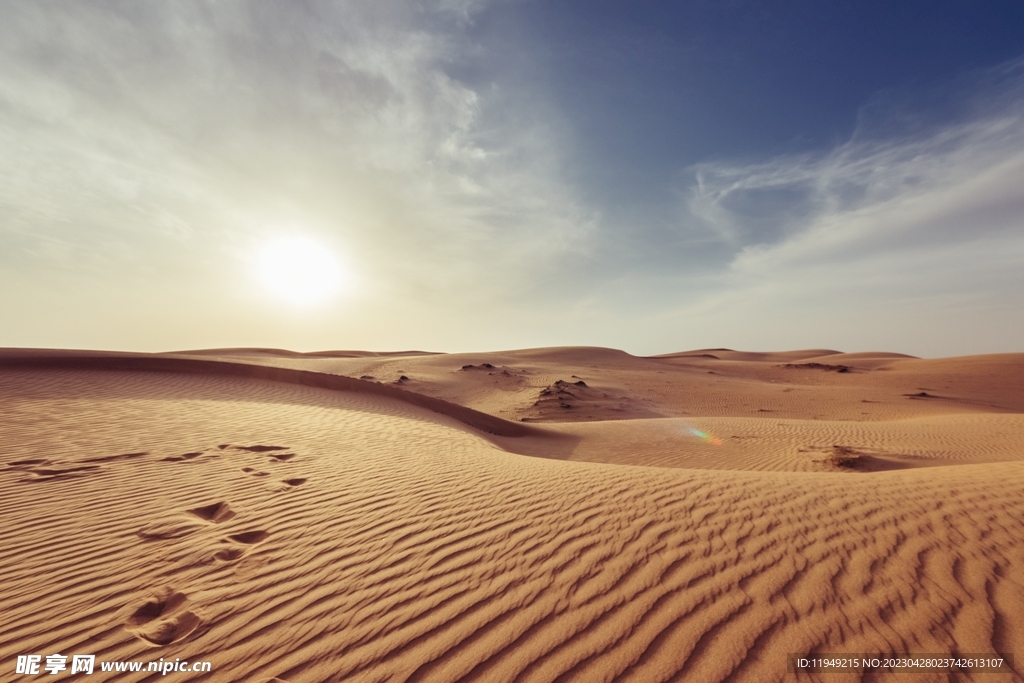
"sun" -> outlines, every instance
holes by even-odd
[[[310,238],[293,236],[275,239],[265,244],[260,251],[257,264],[258,275],[270,293],[277,298],[297,306],[310,306],[323,303],[337,295],[344,284],[344,272],[334,253],[322,244]]]

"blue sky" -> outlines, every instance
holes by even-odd
[[[591,1],[498,3],[477,13],[467,35],[483,49],[453,71],[476,88],[505,83],[529,91],[538,91],[572,121],[575,161],[584,167],[588,187],[621,192],[628,203],[647,188],[661,186],[679,167],[723,157],[755,157],[818,149],[846,142],[855,128],[860,109],[883,91],[922,88],[966,70],[989,67],[1020,56],[1024,50],[1024,7],[1020,3],[848,2],[597,2]]]
[[[615,346],[640,355],[700,347],[884,349],[931,356],[1023,350],[1024,338],[1024,136],[1024,6],[1010,2],[968,3],[377,1],[346,2],[5,4],[0,10],[0,207],[0,345],[158,350],[219,346],[465,350],[577,344]],[[329,261],[341,272],[307,279],[310,270]]]

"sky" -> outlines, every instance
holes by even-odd
[[[885,350],[930,357],[1024,351],[1024,5],[1018,2],[917,2],[498,0],[71,2],[0,3],[0,346],[158,351],[221,347],[467,351],[574,345],[617,347],[640,356],[700,348]]]

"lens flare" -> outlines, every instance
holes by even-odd
[[[713,445],[721,445],[722,443],[720,438],[712,434],[699,430],[691,425],[686,424],[686,431],[691,435]]]

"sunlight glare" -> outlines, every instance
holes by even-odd
[[[323,245],[311,239],[303,237],[285,237],[267,243],[260,251],[258,261],[258,275],[270,292],[278,298],[298,306],[310,306],[325,302],[337,294],[343,283],[343,271],[335,255]]]

